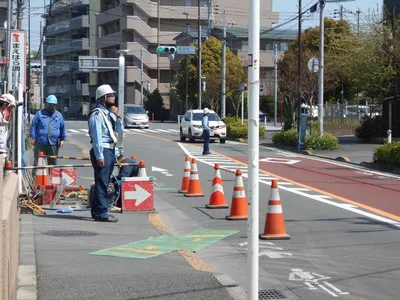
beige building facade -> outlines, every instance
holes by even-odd
[[[212,27],[223,25],[225,16],[225,25],[231,27],[248,27],[249,1],[231,0],[160,0],[156,1],[118,0],[100,0],[100,12],[96,15],[97,39],[97,48],[99,57],[116,57],[116,51],[120,49],[130,49],[126,59],[126,73],[125,98],[127,103],[135,103],[140,104],[147,95],[147,89],[150,85],[150,92],[158,88],[165,101],[165,108],[174,110],[169,100],[170,83],[174,72],[173,67],[175,62],[169,60],[167,55],[157,54],[156,50],[159,45],[175,45],[177,36],[184,32],[197,30],[200,23],[206,35]],[[272,11],[272,0],[267,0],[261,2],[261,27],[268,28],[279,21],[279,14]],[[99,73],[99,83],[109,83],[116,87],[118,78],[116,71]],[[174,60],[179,60],[181,55],[176,55]],[[143,97],[141,93],[141,85],[143,85]],[[247,52],[242,55],[247,57]]]

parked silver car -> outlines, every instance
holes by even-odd
[[[149,128],[149,118],[146,111],[143,106],[135,104],[125,104],[124,107],[124,127],[128,127]]]

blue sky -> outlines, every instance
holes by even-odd
[[[351,22],[356,22],[357,16],[356,11],[360,9],[360,24],[362,24],[370,14],[375,13],[379,11],[381,13],[383,4],[383,0],[354,0],[356,1],[336,2],[326,3],[324,11],[324,16],[327,17],[339,19],[338,11],[341,5],[343,5],[343,18]],[[280,23],[282,23],[298,14],[298,0],[272,0],[273,6],[273,10],[280,13]],[[316,13],[304,15],[303,28],[318,26],[319,22],[319,9]],[[303,11],[318,2],[318,0],[302,0]],[[297,29],[298,23],[299,22],[295,21],[284,27],[286,28]]]
[[[344,19],[355,22],[356,18],[355,12],[359,9],[361,11],[360,16],[360,23],[362,24],[363,20],[368,16],[370,12],[379,10],[381,12],[383,0],[354,0],[356,1],[342,2],[344,9]],[[31,50],[37,51],[40,43],[40,26],[41,16],[44,11],[44,3],[48,4],[50,0],[31,0],[31,44],[32,42]],[[283,22],[295,16],[298,11],[298,0],[273,0],[273,10],[279,12],[280,12],[280,22]],[[303,24],[303,28],[318,26],[319,18],[319,13],[317,13],[306,15]],[[335,9],[339,8],[339,3],[327,3],[324,12],[326,17],[334,17]],[[303,8],[308,8],[319,1],[317,0],[302,0],[302,4]],[[24,29],[28,30],[27,19],[28,13],[27,8],[24,12],[24,20],[23,25]],[[284,27],[287,28],[297,29],[297,22],[294,21]]]

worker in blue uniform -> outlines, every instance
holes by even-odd
[[[92,147],[90,151],[91,162],[94,169],[94,176],[95,180],[94,195],[91,211],[91,215],[95,221],[110,222],[119,222],[116,217],[108,213],[108,194],[107,189],[110,182],[110,177],[113,171],[115,160],[115,148],[117,141],[117,134],[123,132],[123,122],[119,114],[119,110],[115,105],[115,92],[107,83],[98,87],[96,91],[96,99],[98,103],[96,108],[90,112],[88,121],[89,131]]]
[[[34,147],[34,165],[37,166],[40,151],[42,152],[47,156],[58,156],[59,148],[62,147],[67,138],[66,133],[66,128],[64,119],[61,113],[56,110],[57,102],[57,98],[53,95],[49,95],[45,101],[44,108],[38,111],[33,118],[30,127],[30,133],[31,143]],[[54,158],[48,158],[48,165],[56,165],[58,161]]]

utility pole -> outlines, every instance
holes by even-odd
[[[140,103],[143,107],[143,83],[144,85],[143,76],[143,48],[142,46],[140,51],[141,59],[141,99]]]
[[[198,0],[198,109],[201,109],[202,93],[202,68],[201,64],[202,60],[202,38],[200,20],[200,0]]]
[[[221,118],[224,119],[226,115],[226,30],[225,21],[226,13],[224,9],[223,18],[223,30],[222,51],[222,60],[221,81]]]
[[[356,11],[357,15],[357,33],[359,37],[360,35],[360,15],[361,11],[359,9]]]
[[[43,34],[44,34],[43,30],[42,21],[40,23],[40,30],[41,36],[40,41],[41,39],[40,54],[40,103],[42,104],[44,99],[44,66],[43,57],[44,43],[44,39]],[[40,106],[42,107],[42,105]]]
[[[278,125],[277,124],[277,107],[278,89],[278,67],[277,63],[278,59],[278,46],[276,42],[274,45],[274,87],[274,126]]]
[[[325,0],[321,0],[319,1],[320,5],[320,52],[319,67],[318,90],[318,135],[321,137],[323,134],[323,127],[324,109],[323,105],[324,97],[323,92],[324,94],[324,21],[323,12],[325,4]]]
[[[186,55],[186,65],[185,82],[185,113],[188,109],[188,71],[189,55]],[[188,17],[188,13],[184,13],[186,16],[186,30],[185,30],[187,35],[186,36],[186,46],[188,46],[188,38],[189,30]]]
[[[16,1],[17,7],[16,6],[17,22],[17,28],[18,30],[22,30],[22,19],[23,5],[25,1],[19,0]]]
[[[297,85],[298,91],[298,119],[297,123],[298,141],[298,143],[297,148],[299,152],[301,147],[300,142],[301,138],[300,140],[301,133],[300,129],[301,105],[301,99],[302,101],[301,92],[302,72],[301,68],[302,50],[302,43],[301,39],[302,29],[302,2],[303,1],[299,0],[298,5],[298,36],[298,87]]]
[[[157,16],[158,22],[157,39],[157,44],[159,47],[160,43],[160,11],[159,13],[160,7],[160,0],[158,0],[157,3]],[[157,53],[157,68],[158,72],[157,83],[157,89],[159,89],[160,79],[161,79],[160,68],[160,62],[159,64],[160,57],[160,53]]]
[[[11,56],[12,50],[11,36],[12,16],[13,6],[11,0],[8,0],[7,9],[7,85],[6,92],[12,88],[12,58],[11,60],[12,54]]]
[[[27,72],[26,70],[27,78],[27,82],[26,109],[27,114],[28,118],[28,122],[30,122],[30,109],[31,99],[30,95],[31,79],[30,65],[31,57],[31,9],[30,2],[32,1],[28,1],[28,53]]]
[[[247,255],[248,259],[248,295],[247,299],[251,300],[255,300],[259,299],[259,251],[258,243],[259,239],[258,231],[259,233],[259,104],[260,80],[260,0],[250,0],[249,17],[249,25],[248,78],[249,101],[248,132],[248,184],[249,216],[247,229],[248,249]]]
[[[210,36],[212,24],[211,23],[212,7],[212,0],[208,0],[208,26],[207,33],[208,37]]]
[[[340,5],[340,20],[343,20],[343,5]]]

